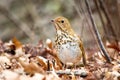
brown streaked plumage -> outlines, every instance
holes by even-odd
[[[55,44],[55,48],[57,52],[57,55],[61,62],[65,64],[69,63],[78,64],[80,61],[82,57],[83,59],[83,63],[86,64],[86,60],[85,53],[81,39],[79,38],[73,30],[69,22],[66,18],[62,17],[58,17],[53,20],[51,21],[54,23],[56,30],[56,35]]]

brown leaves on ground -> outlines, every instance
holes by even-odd
[[[87,52],[87,56],[88,54],[87,61],[87,65],[83,67],[84,66],[77,66],[73,68],[69,69],[67,69],[66,70],[65,65],[62,64],[58,58],[57,58],[55,49],[53,48],[53,44],[49,38],[46,42],[46,48],[45,45],[41,42],[43,41],[39,41],[38,45],[34,46],[30,44],[23,44],[15,38],[11,41],[6,43],[2,43],[4,42],[0,41],[0,79],[3,80],[62,80],[101,80],[99,79],[108,80],[119,80],[120,78],[120,51],[119,46],[114,45],[110,44],[106,46],[109,46],[106,48],[110,55],[112,59],[112,63],[106,63],[103,54],[102,56],[100,51],[98,51],[98,52],[94,50],[89,52],[88,50]]]

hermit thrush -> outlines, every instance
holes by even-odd
[[[86,60],[85,53],[81,39],[79,38],[73,30],[69,22],[66,18],[62,17],[58,17],[53,20],[51,21],[54,23],[56,30],[56,35],[55,44],[54,46],[56,50],[58,59],[64,64],[71,63],[72,63],[76,65],[76,64],[80,64],[79,63],[82,57],[83,59],[83,63],[86,64]]]

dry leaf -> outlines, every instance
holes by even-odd
[[[53,49],[53,44],[51,40],[49,38],[48,40],[47,38],[46,43],[48,47],[48,48]]]
[[[12,41],[16,48],[17,49],[21,47],[22,47],[22,45],[20,41],[16,39],[18,38],[14,37],[12,40]]]
[[[37,63],[33,62],[27,63],[29,62],[22,61],[24,60],[19,59],[20,64],[23,66],[25,72],[30,74],[39,73],[44,73],[44,69],[43,71],[42,67],[40,67]]]

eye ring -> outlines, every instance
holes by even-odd
[[[64,23],[64,20],[61,20],[61,23]]]

